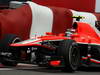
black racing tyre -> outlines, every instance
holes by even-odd
[[[1,48],[0,47],[0,52],[11,52],[13,54],[10,56],[2,56],[1,60],[2,58],[1,62],[3,65],[8,66],[16,66],[17,64],[16,60],[15,62],[17,56],[17,52],[18,54],[17,50],[12,50],[12,49],[9,45],[9,44],[17,42],[20,42],[21,40],[19,37],[13,34],[9,34],[7,35],[1,40],[0,44]],[[13,60],[14,60],[14,61],[13,62]]]
[[[73,72],[77,70],[79,66],[80,62],[80,49],[79,51],[78,46],[74,40],[73,40],[67,39],[69,40],[64,40],[60,42],[60,46],[59,51],[60,49],[60,54],[63,58],[65,66],[62,68],[62,72],[63,71],[66,72],[64,71],[69,72]]]

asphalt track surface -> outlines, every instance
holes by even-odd
[[[89,68],[82,68],[82,69],[77,71],[74,73],[69,73],[63,72],[59,70],[54,69],[42,68],[44,67],[41,68],[35,65],[27,64],[20,64],[16,67],[10,68],[12,67],[5,67],[0,64],[0,75],[100,75],[100,66],[99,68],[95,67]]]

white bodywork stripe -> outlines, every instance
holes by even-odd
[[[43,35],[44,35],[45,32],[51,32],[52,31],[53,19],[53,13],[51,9],[47,7],[39,5],[33,2],[29,1],[26,2],[30,5],[32,12],[32,24],[30,34],[30,38],[34,37],[36,35],[40,35],[38,36]]]
[[[34,44],[39,43],[43,41],[40,39],[27,39],[29,40],[25,40],[21,42],[15,43],[18,44],[25,44],[32,43],[36,43]]]
[[[72,10],[71,10],[73,14],[73,16],[84,16],[86,18],[81,19],[80,22],[84,22],[90,24],[90,25],[95,31],[100,38],[100,32],[95,26],[95,21],[97,21],[97,19],[95,15],[91,13],[85,12],[80,12]],[[75,20],[77,19],[73,19],[73,22],[77,21]]]

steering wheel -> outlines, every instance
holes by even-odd
[[[86,17],[82,16],[73,16],[71,17],[76,19],[76,21],[80,21],[80,19],[84,19]]]

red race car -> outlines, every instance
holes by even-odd
[[[73,23],[73,27],[69,29],[67,29],[66,33],[61,33],[58,35],[52,34],[54,33],[47,32],[46,35],[40,36],[35,35],[33,38],[23,41],[19,42],[20,41],[18,36],[13,35],[9,35],[5,38],[2,41],[2,50],[3,50],[0,55],[2,56],[1,61],[2,59],[1,63],[8,66],[15,66],[20,62],[28,62],[39,65],[39,66],[56,67],[60,67],[61,70],[66,71],[73,72],[77,70],[81,65],[89,66],[93,64],[94,65],[100,65],[100,34],[98,33],[100,28],[100,23],[98,20],[95,25],[96,26],[91,25],[87,23],[81,22],[79,20],[83,19],[86,17],[78,16],[73,16],[73,18],[76,18],[77,22],[75,22]],[[18,42],[16,43],[10,42],[15,39],[17,39],[19,40],[15,42]],[[8,50],[8,52],[6,51],[5,53],[5,50]]]

